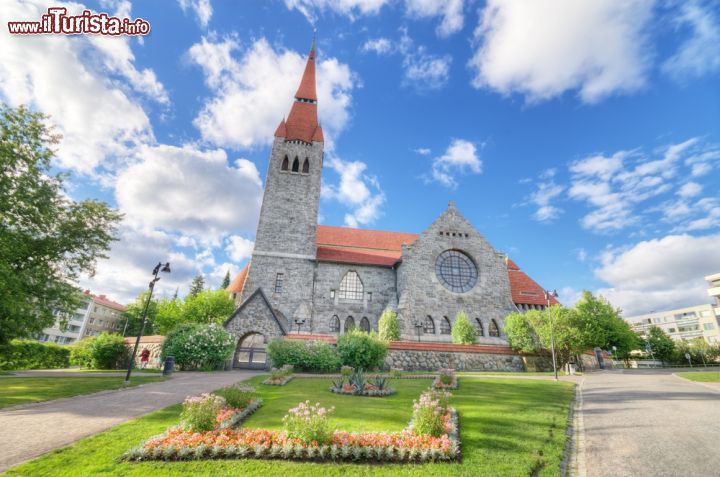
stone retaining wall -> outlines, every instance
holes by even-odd
[[[385,367],[401,369],[407,371],[436,370],[440,368],[450,368],[460,371],[524,371],[525,367],[521,356],[515,355],[480,353],[448,351],[418,350],[403,350],[389,349],[385,362]]]

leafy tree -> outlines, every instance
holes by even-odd
[[[194,277],[191,283],[189,294],[191,296],[195,296],[203,290],[205,284],[203,275],[199,275]]]
[[[235,340],[233,336],[217,324],[204,325],[187,323],[180,325],[168,334],[162,345],[161,359],[164,360],[168,356],[173,356],[179,367],[184,370],[193,369],[211,370],[220,368],[225,360],[231,356],[235,347]]]
[[[228,270],[222,282],[220,289],[225,290],[230,284],[230,275],[229,270]]]
[[[235,304],[229,294],[223,290],[205,290],[196,294],[187,296],[182,306],[181,317],[181,321],[187,323],[193,323],[208,324],[213,323],[222,324],[235,310]]]
[[[645,339],[645,343],[649,343],[651,346],[653,356],[663,362],[670,362],[673,358],[675,348],[675,344],[671,337],[665,333],[662,329],[656,326],[651,326],[648,331],[648,335]]]
[[[451,332],[452,342],[458,344],[472,344],[476,342],[476,331],[465,312],[465,311],[460,310],[456,316]]]
[[[129,349],[125,344],[123,337],[118,334],[111,334],[104,332],[99,335],[87,337],[82,339],[73,345],[70,356],[70,360],[72,364],[87,368],[98,369],[112,369],[121,368],[127,366],[130,355]]]
[[[182,311],[184,303],[177,299],[163,299],[158,302],[157,307],[157,313],[154,322],[154,329],[156,334],[166,335],[176,327],[183,323]]]
[[[66,174],[54,174],[51,165],[59,139],[46,124],[43,114],[30,112],[24,107],[13,109],[3,105],[0,109],[0,346],[5,345],[13,338],[30,336],[53,324],[55,310],[74,310],[80,303],[80,290],[74,285],[81,273],[93,274],[98,259],[105,258],[112,241],[116,239],[116,225],[122,216],[103,202],[94,200],[72,201],[65,192]]]
[[[382,314],[379,320],[378,326],[379,330],[379,337],[384,341],[396,341],[400,339],[400,327],[396,312],[392,310],[386,309]]]
[[[509,343],[512,348],[527,353],[535,353],[540,351],[542,347],[529,318],[533,316],[531,315],[541,313],[536,310],[532,310],[525,313],[512,313],[505,318],[505,325],[504,330],[508,338]]]
[[[124,336],[137,336],[142,326],[143,312],[147,303],[149,292],[147,290],[140,293],[134,302],[126,306],[126,309],[123,315],[127,321],[127,325],[125,328]],[[158,301],[154,297],[150,302],[147,313],[147,322],[143,334],[148,335],[155,334],[155,323],[158,311]]]

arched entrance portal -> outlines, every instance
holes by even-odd
[[[247,369],[262,369],[266,368],[267,357],[266,350],[266,341],[264,335],[257,333],[251,333],[244,336],[239,342],[234,356],[233,367]]]

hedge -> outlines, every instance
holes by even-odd
[[[109,334],[104,332],[99,335],[84,338],[77,342],[72,346],[71,359],[72,364],[85,368],[100,369],[119,369],[127,366],[129,358],[129,350],[125,344],[124,338],[118,334]]]
[[[337,371],[340,367],[340,358],[336,350],[328,343],[317,341],[302,342],[298,341],[282,340],[273,340],[268,344],[267,351],[269,357],[272,362],[273,366],[280,367],[287,365],[292,365],[295,370],[322,372],[330,372]]]
[[[66,368],[70,366],[70,348],[66,346],[29,340],[12,340],[8,346],[0,347],[0,369],[6,370]]]

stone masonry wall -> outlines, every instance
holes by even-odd
[[[524,371],[525,369],[522,357],[517,355],[435,351],[395,350],[390,349],[385,361],[385,368],[396,368],[408,371],[436,371],[440,368],[450,368],[460,371]]]

